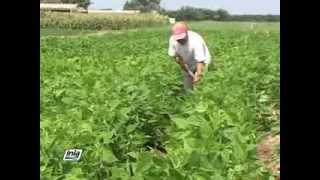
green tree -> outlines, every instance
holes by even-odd
[[[226,10],[220,9],[216,11],[214,10],[203,8],[196,8],[188,6],[185,6],[175,11],[162,11],[161,13],[170,17],[176,18],[178,20],[191,20],[198,21],[205,20],[209,20],[224,21],[230,19],[230,15],[229,14]]]
[[[161,9],[160,4],[161,0],[128,0],[124,5],[123,9],[126,10],[140,10],[142,12],[149,12],[153,10],[158,11],[158,13]]]
[[[217,12],[218,16],[219,14],[219,19],[222,20],[228,20],[230,18],[230,14],[228,13],[229,12],[223,9],[218,9]]]

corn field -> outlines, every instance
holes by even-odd
[[[133,15],[121,14],[92,14],[70,13],[46,12],[40,12],[40,28],[51,28],[66,29],[89,30],[114,30],[129,29],[143,27],[150,27],[162,25],[169,23],[168,17],[157,14],[137,14]]]

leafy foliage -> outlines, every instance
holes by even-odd
[[[230,15],[229,14],[226,10],[221,9],[217,10],[214,10],[202,8],[197,8],[188,6],[184,6],[177,10],[164,10],[163,9],[162,14],[168,15],[170,17],[175,18],[180,21],[182,20],[184,21],[188,21],[192,20],[196,21],[207,20],[215,20],[219,21],[220,20],[224,20],[228,19]]]
[[[181,73],[174,61],[167,56],[168,36],[168,27],[116,34],[107,34],[103,36],[79,37],[74,38],[62,37],[41,37],[41,101],[40,105],[41,117],[41,163],[41,179],[193,179],[225,179],[229,180],[240,179],[255,179],[259,177],[267,179],[271,176],[256,159],[255,151],[257,138],[263,130],[278,126],[269,116],[258,117],[259,113],[271,113],[267,107],[276,104],[273,108],[278,109],[279,101],[279,31],[267,30],[226,28],[218,29],[208,22],[205,27],[191,24],[191,28],[203,35],[208,43],[210,51],[214,56],[214,65],[210,67],[202,82],[187,96],[181,95]],[[81,160],[75,163],[62,161],[64,149],[77,148],[84,150]],[[166,154],[158,153],[159,146],[166,149]],[[271,123],[262,124],[263,120]]]
[[[128,0],[124,5],[123,9],[126,10],[140,10],[142,12],[149,12],[153,10],[156,11],[160,11],[160,4],[161,0]]]
[[[202,8],[197,8],[189,6],[184,6],[177,10],[167,10],[163,9],[162,8],[161,13],[170,17],[175,18],[180,21],[191,21],[189,20],[196,21],[210,20],[219,21],[264,21],[269,22],[280,21],[280,15],[233,15],[229,14],[229,12],[223,9],[214,10],[210,9]]]

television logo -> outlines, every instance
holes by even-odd
[[[66,149],[63,160],[68,161],[78,161],[80,158],[82,153],[82,149],[68,149],[67,151]]]

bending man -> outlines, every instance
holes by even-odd
[[[182,22],[178,22],[172,26],[172,34],[169,41],[169,45],[168,54],[176,59],[176,61],[181,67],[184,75],[184,79],[183,83],[184,85],[184,89],[187,90],[193,89],[193,86],[201,80],[204,71],[211,62],[211,56],[209,52],[208,48],[205,42],[201,36],[197,33],[189,30],[186,24]]]

